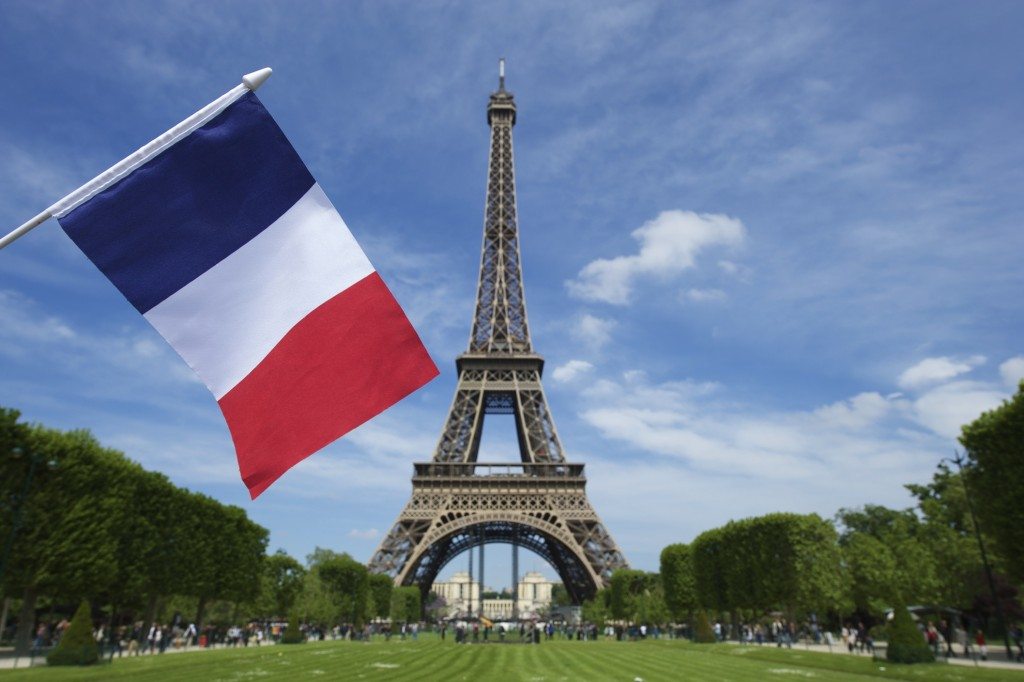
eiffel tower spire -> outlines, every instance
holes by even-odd
[[[512,138],[512,130],[516,121],[516,107],[513,94],[505,90],[504,60],[500,61],[499,89],[491,94],[486,118],[491,129],[488,177],[480,274],[476,305],[469,345],[469,353],[531,353],[531,345],[525,305],[519,243]]]
[[[584,465],[567,463],[541,384],[544,360],[533,351],[528,328],[520,257],[511,133],[517,117],[513,95],[505,89],[502,59],[498,90],[491,94],[487,110],[491,139],[480,278],[469,348],[457,358],[458,385],[431,462],[414,464],[412,497],[370,561],[370,571],[392,575],[397,585],[418,585],[425,595],[441,569],[459,554],[488,543],[506,543],[532,550],[554,566],[574,602],[579,603],[607,584],[613,570],[629,565],[586,497]],[[501,464],[477,462],[482,433],[487,414],[510,414],[514,417],[521,463]]]

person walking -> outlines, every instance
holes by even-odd
[[[184,646],[187,650],[190,645],[195,644],[195,640],[197,637],[197,630],[194,622],[190,622],[183,634],[183,638]]]
[[[954,635],[954,629],[951,623],[943,619],[940,623],[939,631],[945,643],[945,657],[948,658],[956,656],[952,646]]]
[[[977,629],[975,636],[975,642],[982,660],[987,661],[987,647],[984,633],[981,629]]]
[[[154,620],[146,636],[146,644],[145,649],[150,654],[154,653],[158,639],[159,625]]]
[[[925,634],[928,645],[933,650],[933,655],[937,658],[939,655],[939,632],[932,621],[928,621]]]

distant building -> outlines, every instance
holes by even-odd
[[[480,587],[478,582],[471,582],[468,572],[456,572],[448,582],[435,582],[430,590],[445,600],[447,607],[447,615],[452,616],[469,613],[471,603],[474,611],[479,610],[480,598]]]
[[[531,613],[537,613],[548,610],[552,601],[552,591],[555,584],[547,579],[541,574],[537,572],[527,572],[524,576],[522,581],[518,583],[518,606],[520,614]]]
[[[480,614],[480,584],[471,580],[468,572],[457,572],[447,582],[435,582],[430,590],[445,600],[447,617],[465,616],[469,614]],[[518,612],[520,616],[531,616],[547,612],[551,606],[553,588],[556,583],[549,580],[537,572],[527,572],[517,586],[518,600]],[[483,615],[492,620],[505,620],[513,618],[513,598],[503,598],[483,599]]]

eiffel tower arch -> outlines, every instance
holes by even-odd
[[[513,159],[512,130],[517,118],[513,94],[505,90],[503,62],[497,91],[490,96],[486,114],[491,133],[480,277],[468,350],[457,358],[458,385],[431,462],[414,464],[412,497],[368,564],[372,572],[392,575],[397,585],[417,585],[425,594],[444,566],[461,553],[493,542],[528,548],[549,562],[559,575],[571,598],[578,604],[607,584],[612,571],[629,565],[586,497],[584,464],[567,462],[541,383],[544,361],[533,349],[528,327],[520,256]],[[497,464],[477,461],[485,419],[488,414],[511,414],[514,418],[521,462]]]

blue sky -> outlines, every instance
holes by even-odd
[[[184,485],[241,506],[271,531],[271,545],[301,557],[320,544],[367,560],[407,500],[412,462],[430,458],[454,389],[454,356],[466,348],[478,271],[488,135],[484,112],[500,55],[508,58],[508,84],[520,106],[515,141],[524,272],[534,345],[547,357],[546,391],[570,459],[586,462],[591,499],[634,566],[655,570],[659,549],[734,518],[782,510],[832,515],[840,506],[911,503],[901,484],[927,480],[939,459],[951,454],[960,425],[1009,396],[1024,370],[1021,255],[1024,251],[1024,67],[1018,39],[1024,11],[1019,3],[311,3],[38,3],[0,4],[0,223],[11,229],[237,83],[241,74],[269,64],[276,74],[259,93],[409,314],[443,373],[429,386],[294,469],[254,503],[248,500],[216,402],[163,341],[51,222],[0,253],[0,404],[20,408],[27,419],[62,428],[89,427],[105,443]],[[511,423],[492,418],[483,447],[488,460],[515,457]]]

